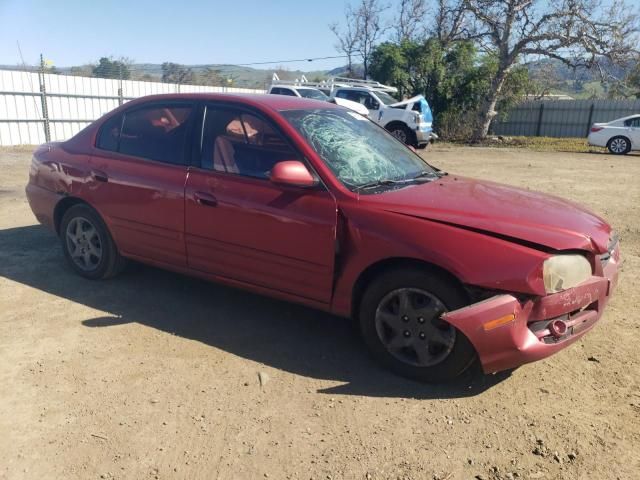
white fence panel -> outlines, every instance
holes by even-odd
[[[91,122],[117,107],[121,103],[137,97],[156,94],[177,93],[221,92],[238,93],[265,93],[265,90],[192,85],[181,85],[156,82],[96,78],[48,74],[41,75],[35,72],[0,70],[0,146],[31,144],[39,144],[46,141],[46,124],[49,127],[50,141],[61,141],[70,138]],[[43,80],[46,93],[46,112],[44,111],[41,90],[41,80]]]

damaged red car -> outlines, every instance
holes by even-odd
[[[58,234],[65,258],[77,273],[91,280],[115,276],[130,259],[310,306],[357,320],[365,342],[376,358],[401,375],[432,382],[455,378],[478,360],[486,373],[508,369],[552,355],[579,339],[598,322],[616,284],[620,259],[618,239],[604,219],[575,204],[556,197],[446,173],[430,165],[381,128],[360,115],[328,103],[274,95],[176,94],[141,98],[122,105],[65,142],[45,144],[35,151],[26,192],[36,218]]]

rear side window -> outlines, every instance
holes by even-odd
[[[192,106],[174,105],[154,105],[129,111],[118,117],[119,121],[114,118],[105,123],[100,133],[97,146],[102,149],[165,163],[180,165],[184,165],[184,152],[187,133],[188,121],[193,110]]]
[[[291,89],[285,88],[275,87],[277,88],[272,88],[270,92],[271,94],[275,94],[289,96],[297,96]]]
[[[640,127],[640,117],[634,117],[636,118],[629,119],[624,122],[625,126],[630,127]]]
[[[363,105],[369,109],[376,109],[379,107],[376,102],[371,96],[368,92],[357,91],[351,90],[339,90],[336,95],[337,97],[342,98],[359,103]]]
[[[96,145],[99,149],[118,152],[118,147],[122,122],[122,115],[118,115],[108,120],[102,127],[99,134],[97,143]]]

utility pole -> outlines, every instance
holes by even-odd
[[[44,59],[42,54],[40,54],[40,68],[38,77],[39,77],[41,105],[44,124],[45,141],[50,143],[51,139],[50,128],[50,123],[48,111],[46,90],[45,73],[45,64]]]

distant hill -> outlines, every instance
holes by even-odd
[[[277,72],[281,80],[293,80],[304,75],[310,81],[320,81],[333,76],[345,75],[347,71],[347,66],[335,68],[331,70],[315,70],[311,71],[289,70],[281,67],[276,69],[263,69],[246,66],[219,64],[198,64],[194,65],[182,65],[183,68],[189,69],[198,75],[208,71],[214,71],[222,80],[233,79],[233,86],[248,88],[265,88],[270,85],[273,73]],[[130,65],[131,79],[138,80],[159,81],[162,77],[162,64],[148,63],[136,63]],[[91,76],[92,65],[81,65],[80,66],[56,67],[54,73],[87,76]],[[9,65],[0,65],[0,70],[24,70],[21,66]],[[353,69],[361,75],[362,67],[357,64]],[[29,69],[36,71],[37,67],[29,67]]]
[[[311,71],[291,70],[281,67],[276,69],[222,64],[196,64],[181,66],[202,77],[205,72],[215,72],[205,81],[209,84],[229,85],[228,79],[232,80],[232,86],[251,88],[266,88],[270,85],[273,73],[277,72],[281,80],[295,80],[303,75],[310,81],[320,81],[333,76],[344,76],[348,73],[346,65],[329,70],[315,70]],[[600,80],[599,73],[596,69],[577,68],[573,70],[557,59],[542,59],[527,64],[530,76],[550,86],[549,93],[569,95],[574,98],[605,98],[607,93]],[[136,63],[129,66],[132,80],[160,81],[162,77],[162,65],[153,63]],[[92,64],[68,67],[55,67],[54,71],[61,74],[91,76]],[[604,66],[617,78],[623,78],[632,66],[625,68]],[[356,76],[362,76],[363,66],[358,64],[352,67]],[[23,69],[14,65],[0,65],[0,69]],[[217,82],[210,80],[216,78]]]

